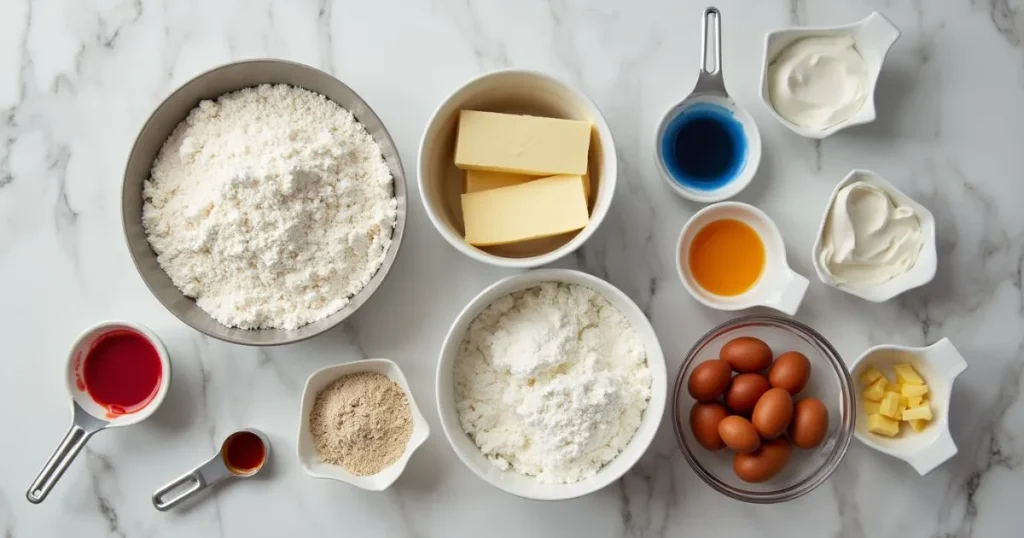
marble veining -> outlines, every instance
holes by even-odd
[[[731,315],[706,309],[687,296],[675,273],[674,244],[683,222],[701,207],[673,196],[655,170],[653,136],[660,115],[689,92],[696,77],[702,1],[527,0],[500,3],[487,0],[229,0],[202,2],[163,0],[7,0],[0,4],[0,273],[4,286],[0,318],[5,346],[0,363],[0,422],[4,427],[0,473],[0,537],[317,536],[335,534],[375,537],[582,536],[1000,537],[1021,535],[1024,443],[1024,218],[1019,158],[1024,134],[1024,10],[1019,0],[762,0],[722,0],[724,75],[730,92],[759,122],[765,153],[756,180],[736,199],[760,206],[779,223],[793,269],[813,279],[797,318],[819,329],[849,361],[873,344],[925,345],[949,336],[971,364],[954,388],[951,428],[961,452],[927,477],[856,442],[831,480],[805,498],[780,506],[748,506],[726,499],[703,484],[676,449],[668,416],[647,455],[619,482],[585,498],[554,504],[512,498],[480,481],[459,462],[444,440],[433,403],[434,365],[445,333],[458,312],[478,291],[511,271],[482,266],[454,252],[431,228],[414,186],[416,153],[423,127],[436,105],[461,82],[488,70],[510,66],[548,71],[578,86],[601,108],[617,141],[619,186],[603,227],[578,251],[553,265],[586,270],[622,288],[653,321],[673,376],[683,355],[702,333]],[[131,143],[146,117],[166,94],[198,73],[228,61],[275,56],[321,67],[345,81],[372,105],[397,142],[410,181],[408,233],[393,271],[378,293],[348,323],[318,338],[283,348],[251,349],[212,340],[189,329],[161,307],[137,276],[122,240],[119,205],[121,177]],[[434,432],[393,488],[379,495],[304,476],[294,456],[299,399],[307,375],[326,365],[370,357],[388,357],[401,364]],[[837,25],[859,20],[877,9],[902,29],[879,80],[876,121],[817,142],[800,138],[775,122],[758,98],[764,32],[793,25]],[[874,169],[931,210],[938,221],[939,270],[934,283],[879,306],[848,296],[814,281],[809,252],[832,187],[853,168]],[[67,347],[83,327],[108,318],[130,318],[156,330],[173,356],[173,382],[163,408],[143,424],[96,434],[43,505],[29,505],[23,494],[67,427],[70,416],[62,382]],[[212,456],[228,433],[249,425],[267,431],[273,444],[271,465],[254,479],[226,484],[199,502],[164,514],[153,509],[149,497],[158,487]]]

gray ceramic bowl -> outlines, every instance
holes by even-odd
[[[129,250],[142,279],[160,302],[174,315],[193,328],[209,336],[233,343],[262,346],[287,344],[315,336],[342,322],[364,304],[377,289],[388,273],[397,255],[403,234],[407,212],[407,200],[405,176],[397,148],[382,122],[365,101],[346,85],[329,74],[302,64],[278,60],[260,59],[228,64],[203,73],[177,89],[161,103],[145,123],[131,151],[125,172],[122,194],[122,222]],[[176,288],[160,266],[149,244],[141,221],[143,182],[149,178],[152,164],[165,141],[176,127],[200,101],[261,84],[287,84],[322,94],[352,113],[365,127],[381,147],[384,157],[394,179],[394,191],[398,204],[398,212],[391,245],[380,268],[370,281],[343,309],[324,319],[292,330],[267,329],[247,330],[227,327],[216,321]]]

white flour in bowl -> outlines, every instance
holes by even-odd
[[[576,482],[590,477],[622,451],[637,431],[651,395],[651,376],[644,347],[626,318],[599,294],[584,286],[554,283],[548,283],[505,296],[488,306],[470,325],[454,365],[456,403],[461,425],[481,450],[498,467],[537,477],[538,482],[555,484]]]
[[[380,267],[390,244],[397,213],[392,177],[378,145],[351,113],[317,93],[284,85],[262,85],[201,102],[173,132],[155,159],[151,177],[144,185],[143,225],[159,263],[177,287],[220,323],[230,327],[292,329],[324,318],[343,308],[368,282]]]

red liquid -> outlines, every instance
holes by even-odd
[[[232,472],[238,474],[247,474],[258,470],[264,462],[266,455],[265,447],[261,438],[255,434],[247,431],[243,431],[232,435],[228,439],[224,455],[225,463]]]
[[[139,411],[154,399],[161,385],[162,368],[158,353],[151,343],[144,336],[129,330],[117,330],[102,335],[95,341],[85,357],[82,378],[86,390],[97,404],[107,408],[109,418]]]

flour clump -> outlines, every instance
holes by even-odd
[[[639,427],[651,394],[651,376],[644,347],[628,320],[601,295],[584,286],[555,283],[546,283],[502,297],[487,307],[470,325],[455,363],[456,404],[461,424],[484,454],[498,467],[537,477],[541,483],[572,483],[591,477],[625,448]]]
[[[248,329],[292,329],[324,318],[342,309],[370,280],[381,265],[390,245],[397,214],[392,177],[377,143],[351,113],[317,93],[285,85],[262,85],[201,102],[173,132],[158,154],[143,190],[143,225],[158,261],[177,288],[223,325]]]

